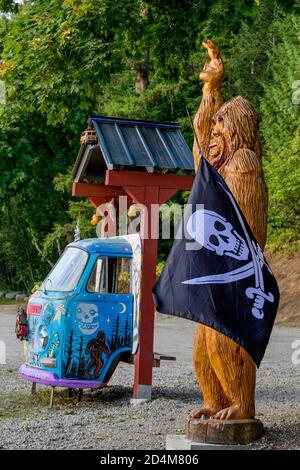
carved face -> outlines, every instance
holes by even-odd
[[[209,148],[209,160],[213,167],[217,169],[222,165],[226,159],[230,151],[231,144],[231,140],[230,133],[224,124],[224,121],[222,117],[218,117],[213,121],[214,125],[212,131]]]
[[[97,305],[93,304],[83,303],[79,303],[76,309],[76,317],[79,321],[78,327],[83,334],[90,335],[95,333],[99,327],[99,323],[98,319],[99,315]]]

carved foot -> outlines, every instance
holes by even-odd
[[[225,420],[251,419],[254,418],[255,412],[252,413],[247,410],[243,409],[239,404],[236,404],[229,407],[223,409],[218,412],[214,415],[214,419]]]
[[[218,410],[207,406],[203,406],[203,407],[196,408],[192,410],[189,414],[189,418],[192,419],[198,419],[202,417],[209,417],[214,416],[217,412]]]

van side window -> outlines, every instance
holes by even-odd
[[[128,258],[120,258],[102,257],[98,258],[94,266],[87,285],[87,290],[92,293],[127,294],[131,292],[130,278],[131,260]]]
[[[131,259],[127,258],[117,258],[115,259],[116,267],[115,281],[116,285],[114,287],[114,292],[118,294],[127,294],[131,292],[130,273],[131,263]],[[110,262],[110,258],[109,257],[108,262],[109,263]]]

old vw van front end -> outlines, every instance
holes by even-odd
[[[27,306],[28,324],[28,341],[27,362],[21,366],[19,373],[21,377],[32,382],[53,386],[73,388],[92,388],[105,386],[123,353],[133,352],[138,338],[133,337],[138,328],[134,324],[138,316],[134,311],[137,305],[135,292],[137,275],[132,275],[136,270],[132,264],[133,251],[132,244],[123,237],[113,237],[111,238],[82,240],[69,245],[37,292],[32,295]],[[141,279],[139,270],[137,279]]]

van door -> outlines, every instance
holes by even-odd
[[[131,289],[131,257],[107,257],[99,256],[95,261],[87,281],[80,294],[74,298],[69,310],[70,314],[67,320],[68,324],[64,352],[64,376],[70,378],[105,381],[106,377],[110,375],[110,369],[123,352],[130,352],[132,348],[133,310],[133,295]]]

